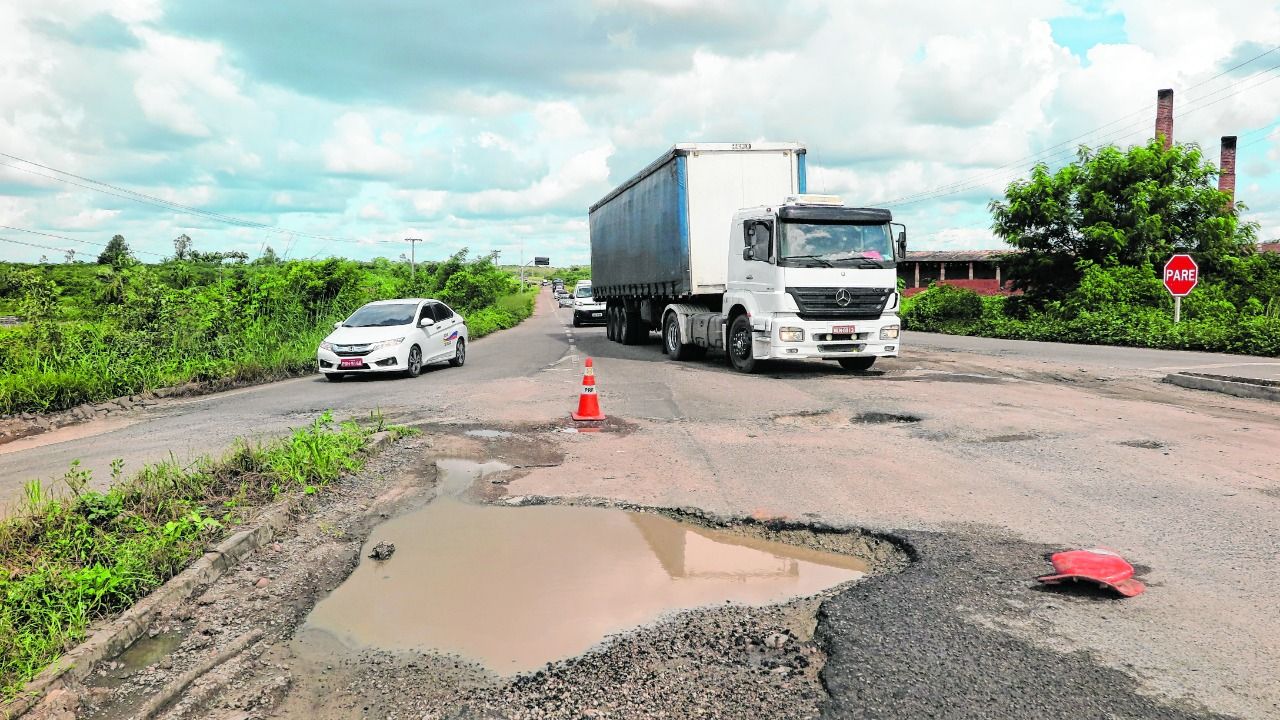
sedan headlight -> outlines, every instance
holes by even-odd
[[[403,342],[404,338],[402,336],[401,338],[393,339],[370,343],[369,347],[370,351],[397,347]]]
[[[328,341],[322,341],[319,346],[321,350],[332,351],[333,349],[333,344]]]
[[[803,342],[805,337],[803,328],[789,327],[781,327],[779,330],[779,340],[783,342]]]
[[[898,325],[884,326],[880,331],[880,340],[887,340],[898,339],[900,332],[900,326]]]

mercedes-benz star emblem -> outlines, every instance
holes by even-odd
[[[837,305],[843,308],[848,306],[852,301],[852,295],[849,290],[842,288],[836,291],[835,296],[835,301]]]

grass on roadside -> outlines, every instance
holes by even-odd
[[[524,293],[517,293],[500,297],[495,301],[494,305],[470,313],[465,316],[471,339],[479,338],[499,330],[514,327],[532,314],[538,291],[532,290]]]
[[[0,521],[0,703],[14,698],[24,685],[71,646],[85,638],[89,623],[126,609],[188,565],[231,528],[247,519],[249,510],[293,493],[313,494],[342,475],[362,468],[362,454],[372,433],[385,429],[399,436],[414,433],[408,428],[386,425],[379,414],[371,415],[370,423],[336,422],[327,411],[311,424],[279,440],[259,446],[242,441],[222,459],[203,458],[186,467],[172,460],[147,466],[127,480],[121,477],[122,462],[113,462],[113,485],[105,492],[89,490],[90,474],[75,463],[62,479],[69,492],[57,497],[37,479],[27,483],[22,503],[13,516]]]

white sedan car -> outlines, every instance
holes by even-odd
[[[425,364],[446,361],[457,368],[465,363],[468,332],[464,319],[445,304],[437,300],[415,298],[379,301],[364,305],[344,321],[336,324],[333,332],[321,342],[317,352],[319,370],[330,381],[341,381],[346,375],[395,372],[417,377]]]

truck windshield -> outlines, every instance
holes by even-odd
[[[888,267],[892,265],[893,256],[890,226],[886,224],[851,224],[783,222],[781,226],[779,253],[780,265],[793,267],[828,266],[851,266]]]

